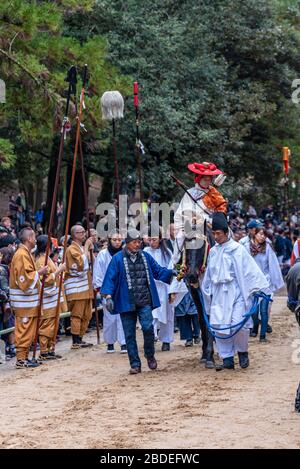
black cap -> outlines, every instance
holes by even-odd
[[[222,212],[218,212],[213,214],[212,223],[212,231],[223,230],[221,231],[227,232],[228,230],[228,225],[226,217],[224,213]]]
[[[127,235],[125,239],[125,242],[128,243],[135,240],[141,240],[141,236],[139,231],[133,228],[128,230]]]

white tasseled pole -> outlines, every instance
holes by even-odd
[[[119,91],[106,91],[101,97],[102,119],[112,121],[113,135],[114,158],[114,162],[116,185],[116,192],[115,190],[118,205],[119,203],[120,184],[119,177],[119,173],[116,143],[115,120],[123,118],[124,104],[124,99]]]

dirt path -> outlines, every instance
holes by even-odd
[[[144,364],[142,375],[128,376],[128,358],[118,353],[106,355],[104,344],[91,350],[69,352],[69,343],[65,341],[59,348],[66,351],[64,360],[44,365],[35,370],[15,370],[12,363],[0,365],[0,448],[218,448],[300,448],[300,414],[294,413],[294,398],[300,375],[300,366],[292,362],[293,341],[300,338],[299,330],[293,317],[285,307],[286,298],[277,297],[273,306],[272,323],[274,331],[268,344],[259,344],[257,339],[251,339],[250,352],[251,367],[247,370],[221,371],[207,370],[198,362],[199,348],[186,349],[177,338],[171,352],[157,352],[159,371],[149,372]]]

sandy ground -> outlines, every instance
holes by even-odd
[[[300,365],[292,362],[292,354],[300,361],[300,333],[293,316],[285,307],[286,298],[282,296],[275,299],[271,321],[274,331],[268,344],[259,344],[257,339],[251,339],[250,350],[251,367],[247,370],[221,371],[207,370],[199,362],[199,345],[187,350],[177,336],[171,352],[161,352],[157,345],[158,372],[151,372],[144,364],[142,374],[129,377],[127,356],[118,352],[112,355],[106,354],[104,344],[88,350],[69,351],[70,342],[66,339],[57,348],[65,352],[62,360],[45,364],[34,370],[15,370],[12,362],[0,366],[1,397],[0,402],[0,448],[216,448],[300,448],[300,414],[294,413],[294,399],[299,380]],[[95,341],[95,337],[89,334],[88,338]],[[298,346],[298,355],[293,344]]]

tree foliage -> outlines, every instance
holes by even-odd
[[[293,178],[300,163],[299,155],[298,108],[291,100],[291,83],[300,73],[299,47],[300,43],[300,30],[299,0],[198,0],[152,0],[148,3],[137,0],[86,0],[35,1],[2,0],[0,7],[1,27],[0,32],[0,76],[7,83],[7,104],[0,107],[0,150],[4,154],[12,175],[28,181],[47,173],[55,135],[58,131],[63,113],[66,69],[73,63],[81,65],[88,61],[91,75],[86,123],[89,133],[83,138],[88,168],[105,177],[109,186],[113,180],[113,165],[111,147],[111,128],[101,118],[99,98],[105,90],[119,89],[125,97],[125,118],[117,123],[117,134],[123,190],[134,190],[136,162],[134,153],[135,137],[135,119],[131,86],[134,79],[140,82],[140,132],[147,153],[143,158],[144,182],[147,193],[155,192],[168,200],[177,194],[168,175],[174,171],[189,183],[191,178],[186,169],[187,162],[208,160],[216,162],[230,175],[229,182],[256,202],[257,194],[276,198],[278,183],[282,171],[281,146],[288,145],[292,150]]]
[[[83,42],[73,37],[64,35],[64,20],[74,14],[90,13],[95,1],[87,0],[79,3],[71,0],[57,1],[43,1],[3,0],[0,5],[1,26],[0,33],[0,76],[6,83],[6,103],[0,106],[0,141],[1,149],[5,154],[6,168],[12,165],[11,178],[17,178],[28,194],[31,185],[38,179],[47,175],[55,135],[59,134],[62,119],[65,111],[65,91],[67,87],[65,80],[67,71],[72,64],[77,65],[79,72],[87,61],[90,73],[88,105],[85,120],[85,124],[88,131],[86,139],[87,146],[93,149],[106,146],[104,142],[99,141],[98,133],[103,126],[100,109],[100,95],[109,86],[118,86],[122,91],[126,91],[127,85],[126,79],[120,75],[114,67],[106,62],[107,46],[105,38],[96,35]],[[71,108],[71,118],[74,123],[75,113],[74,102]],[[8,181],[7,172],[1,173],[3,177],[1,183]],[[3,138],[7,141],[5,147]],[[1,171],[5,168],[2,163]]]
[[[299,20],[293,16],[297,9],[298,1],[232,0],[200,1],[188,0],[176,1],[172,0],[144,2],[137,0],[99,0],[91,16],[85,18],[85,28],[79,28],[79,17],[75,15],[69,25],[73,32],[82,38],[94,33],[105,35],[108,39],[111,62],[140,82],[141,106],[141,134],[148,153],[144,161],[145,184],[150,192],[154,187],[163,197],[169,195],[171,183],[168,174],[171,170],[185,175],[187,162],[193,160],[212,160],[217,163],[236,180],[252,176],[255,186],[259,185],[270,195],[276,195],[274,189],[281,171],[281,146],[288,144],[296,153],[298,149],[298,110],[291,101],[291,82],[299,73],[299,37],[297,30]],[[132,151],[134,136],[132,101],[130,107],[122,133],[124,160],[132,169],[135,164]],[[155,169],[160,166],[159,174]]]

